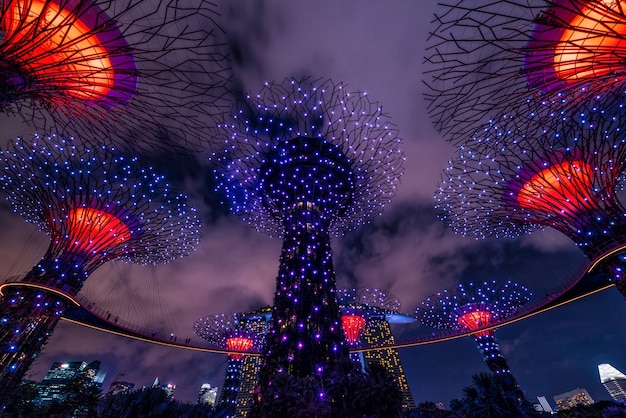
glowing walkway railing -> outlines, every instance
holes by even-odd
[[[150,329],[138,326],[122,319],[114,314],[99,307],[80,294],[72,296],[62,291],[39,284],[22,282],[20,277],[15,276],[6,280],[0,287],[0,294],[4,294],[4,289],[11,287],[31,287],[56,294],[69,303],[62,319],[69,322],[113,334],[148,342],[177,348],[214,353],[236,353],[207,343],[192,337],[182,338],[164,329]],[[594,275],[595,270],[601,262],[619,252],[626,250],[626,245],[615,247],[608,244],[605,253],[580,268],[578,273],[565,280],[562,286],[552,290],[545,297],[526,307],[517,314],[504,321],[479,329],[488,330],[508,325],[547,311],[609,288],[614,285],[603,274]],[[477,331],[463,332],[450,330],[437,332],[396,343],[374,347],[366,347],[350,350],[358,352],[382,350],[392,348],[396,349],[436,343],[467,336]],[[259,352],[245,352],[246,355],[259,356]]]

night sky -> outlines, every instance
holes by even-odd
[[[425,46],[436,4],[434,0],[344,1],[321,0],[313,2],[237,0],[218,5],[226,40],[234,49],[234,81],[242,91],[257,92],[265,81],[281,81],[286,77],[330,78],[347,84],[350,89],[367,91],[371,98],[379,102],[397,125],[406,155],[405,173],[393,203],[374,222],[332,242],[338,287],[374,285],[400,298],[403,312],[411,313],[423,298],[465,280],[516,279],[530,288],[539,300],[562,284],[587,262],[571,242],[556,232],[544,231],[516,240],[476,240],[455,235],[437,219],[432,197],[446,163],[455,151],[433,128],[427,116],[423,81]],[[222,312],[245,311],[272,304],[281,241],[259,233],[227,213],[213,189],[208,160],[209,149],[217,149],[208,136],[207,152],[181,172],[164,164],[163,169],[198,209],[204,222],[202,241],[195,254],[162,267],[131,267],[115,262],[103,267],[89,279],[82,294],[124,318],[147,327],[157,324],[171,327],[181,338],[193,337],[193,325],[200,316]],[[626,372],[625,341],[626,300],[613,288],[593,296],[500,329],[496,334],[512,371],[531,401],[537,396],[551,397],[578,387],[586,388],[595,400],[609,398],[599,381],[597,365],[606,362]],[[177,385],[176,398],[194,402],[201,383],[222,386],[226,362],[226,355],[200,353],[139,342],[62,322],[29,373],[29,378],[40,381],[49,367],[56,361],[100,360],[108,373],[103,388],[105,392],[116,373],[138,386],[150,385],[155,378]],[[445,402],[462,396],[461,389],[471,383],[471,374],[488,371],[470,337],[440,343],[401,349],[400,353],[416,401]],[[0,271],[2,277],[25,273],[45,251],[47,238],[12,212],[8,204],[0,203]],[[31,135],[34,131],[16,118],[2,118],[2,141],[16,135]],[[407,342],[433,331],[415,324],[395,327],[398,342]]]

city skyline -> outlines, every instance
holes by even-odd
[[[537,295],[545,295],[585,261],[581,253],[557,233],[541,232],[516,240],[480,241],[457,236],[436,218],[433,196],[441,172],[455,149],[436,133],[427,116],[421,83],[425,42],[437,1],[418,3],[397,0],[388,5],[371,2],[365,4],[324,2],[294,6],[287,2],[220,5],[227,39],[244,54],[237,66],[236,78],[244,91],[258,91],[263,83],[303,75],[336,79],[372,95],[396,123],[407,157],[404,176],[392,204],[372,223],[333,242],[338,287],[369,286],[381,288],[399,297],[404,311],[411,312],[423,298],[462,279],[520,280]],[[192,326],[197,318],[212,313],[242,311],[271,304],[281,242],[254,231],[226,212],[209,185],[208,152],[177,177],[198,208],[205,225],[198,251],[187,258],[154,270],[164,306],[149,301],[152,270],[114,266],[97,277],[109,277],[109,287],[84,289],[105,296],[103,302],[125,309],[119,313],[129,320],[141,301],[154,322],[174,322],[187,336],[193,336]],[[595,400],[604,399],[597,374],[597,364],[609,363],[621,370],[626,369],[626,360],[615,347],[623,347],[626,337],[613,327],[626,313],[626,306],[619,292],[611,288],[599,294],[543,314],[498,329],[498,335],[505,357],[532,403],[536,395],[551,397],[578,387],[586,388]],[[100,359],[111,377],[120,371],[139,386],[148,385],[158,376],[162,382],[177,384],[176,398],[193,401],[202,382],[220,387],[227,356],[188,352],[125,339],[62,322],[31,372],[35,374],[68,356],[89,361]],[[425,400],[447,403],[452,397],[462,397],[461,389],[471,384],[471,374],[487,371],[469,337],[441,343],[398,350],[417,404]],[[19,274],[21,262],[28,264],[39,257],[31,229],[2,202],[0,210],[2,274]],[[143,287],[145,296],[135,304],[111,300],[115,289],[129,295]],[[29,136],[33,128],[16,124],[13,118],[1,141],[18,134]],[[396,342],[403,342],[426,330],[397,331]],[[323,18],[325,31],[316,34]]]

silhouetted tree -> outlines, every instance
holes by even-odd
[[[158,387],[153,387],[149,388],[144,388],[134,391],[122,392],[114,395],[108,394],[102,398],[100,405],[98,418],[145,418],[149,417],[170,418],[224,418],[228,415],[226,409],[222,408],[216,409],[209,405],[203,404],[193,404],[180,402],[172,399],[165,391]]]
[[[442,418],[450,416],[450,411],[438,408],[434,402],[429,401],[425,401],[419,403],[415,409],[409,411],[408,416],[410,418]]]
[[[38,396],[38,391],[35,385],[28,381],[23,381],[3,412],[0,413],[0,417],[5,418],[34,417],[44,417],[44,408],[38,407],[33,404],[33,400]]]
[[[328,367],[322,377],[312,376],[297,378],[284,374],[276,375],[260,403],[255,403],[248,417],[252,418],[281,417],[337,417],[348,418],[381,417],[389,418],[402,417],[402,395],[393,377],[383,366],[374,363],[368,366],[364,373],[358,363],[348,360],[338,362]]]
[[[455,400],[450,404],[453,417],[460,418],[499,418],[503,417],[512,418],[520,417],[524,418],[542,416],[532,406],[528,401],[519,398],[519,391],[517,386],[510,380],[493,374],[485,373],[480,373],[472,376],[473,385],[463,389],[464,398],[461,400]]]

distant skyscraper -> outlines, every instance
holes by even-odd
[[[257,385],[261,364],[261,357],[257,356],[245,356],[244,363],[241,372],[241,383],[237,394],[236,407],[237,416],[246,417],[251,407],[254,395],[254,391]],[[271,305],[254,311],[237,314],[239,327],[263,336],[267,333],[272,312]]]
[[[557,411],[569,409],[575,406],[580,405],[590,405],[594,403],[594,401],[586,390],[586,389],[577,388],[568,392],[557,395],[554,396],[554,400],[557,406]]]
[[[553,411],[550,405],[545,396],[538,396],[537,398],[539,402],[540,408],[541,406],[541,411],[545,412],[549,412],[552,413]]]
[[[415,408],[416,406],[413,396],[410,390],[406,376],[402,366],[398,351],[394,349],[388,348],[381,350],[375,350],[365,351],[363,355],[365,366],[374,363],[379,363],[393,376],[402,394],[402,408],[405,410]],[[383,317],[381,318],[371,318],[361,338],[364,345],[368,347],[377,347],[394,343],[394,338],[389,324],[390,318]],[[399,317],[405,315],[398,314]]]
[[[210,384],[206,383],[201,386],[198,394],[198,398],[197,403],[200,404],[207,404],[211,406],[215,406],[215,402],[217,398],[217,393],[218,387],[214,387],[212,388]]]
[[[601,383],[605,388],[613,399],[618,402],[626,402],[626,376],[621,372],[609,364],[599,364],[598,367]]]
[[[100,369],[101,361],[95,361],[89,363],[83,362],[73,362],[65,363],[55,362],[45,376],[39,386],[39,396],[35,403],[41,406],[47,405],[54,401],[60,402],[65,399],[63,392],[64,387],[70,383],[75,378],[82,376],[86,377],[85,385],[94,385],[100,388],[106,375],[105,371]]]
[[[173,384],[161,385],[158,377],[156,377],[154,382],[153,383],[152,387],[158,387],[162,389],[167,395],[169,399],[173,399],[174,397],[174,393],[177,385]]]

